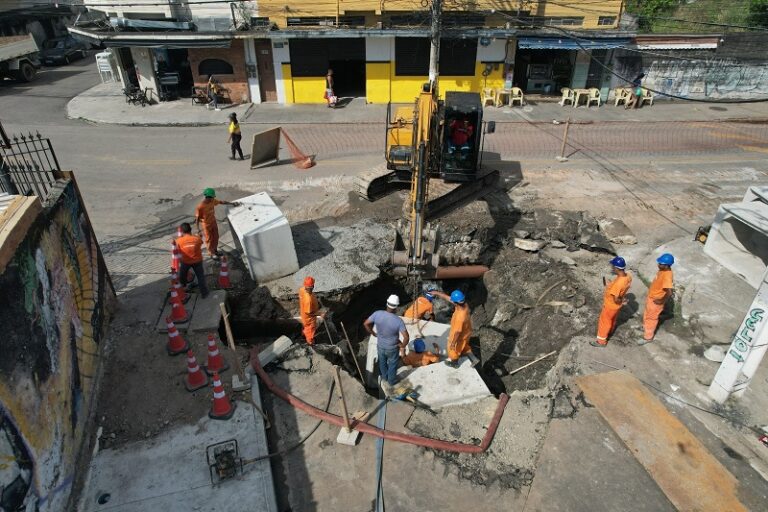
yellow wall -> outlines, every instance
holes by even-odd
[[[395,67],[393,63],[366,63],[366,95],[368,103],[409,103],[414,101],[422,86],[427,80],[427,76],[395,76]],[[440,96],[444,98],[446,91],[481,92],[482,88],[500,88],[504,86],[503,69],[503,64],[498,63],[498,69],[492,70],[487,78],[482,75],[486,65],[481,62],[476,62],[475,76],[440,76],[439,81]],[[324,77],[299,77],[290,79],[290,68],[289,64],[283,64],[283,74],[286,86],[286,103],[324,103],[323,94],[325,85]]]
[[[560,1],[558,5],[544,1],[506,0],[477,0],[468,4],[472,7],[468,9],[444,9],[444,11],[489,11],[493,8],[497,11],[515,11],[519,8],[530,11],[530,16],[584,16],[584,24],[576,27],[564,27],[570,29],[609,29],[616,28],[615,24],[611,26],[597,26],[597,18],[601,16],[619,16],[623,0],[593,0],[580,4],[574,0],[567,2]],[[259,16],[268,17],[282,29],[287,25],[287,17],[335,17],[337,13],[337,2],[319,2],[315,0],[294,0],[286,10],[286,2],[279,0],[259,0]],[[408,12],[425,10],[420,0],[400,0],[396,2],[381,2],[381,0],[338,0],[338,14],[343,15],[365,15],[366,26],[375,26],[376,22],[382,21],[381,11],[385,14],[403,14]],[[497,15],[486,15],[486,25],[492,27],[502,26],[510,19]]]

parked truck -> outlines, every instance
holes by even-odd
[[[0,37],[0,79],[10,78],[25,82],[29,82],[35,78],[37,70],[40,66],[39,55],[39,49],[36,42],[31,34],[24,36],[18,36]]]

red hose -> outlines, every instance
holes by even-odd
[[[351,428],[367,434],[386,439],[440,450],[464,453],[481,453],[487,450],[495,434],[509,398],[506,394],[501,394],[497,408],[484,437],[479,445],[431,439],[426,437],[381,429],[353,419],[350,422]],[[313,406],[292,395],[279,387],[271,380],[260,364],[257,352],[254,348],[251,352],[251,364],[256,373],[270,392],[295,408],[299,409],[312,416],[340,427],[344,426],[344,422],[341,417],[324,411]]]

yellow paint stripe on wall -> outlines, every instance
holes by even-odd
[[[293,87],[293,98],[295,103],[325,103],[324,95],[325,89],[325,77],[296,77],[292,79]]]
[[[370,62],[366,64],[366,97],[368,103],[386,103],[390,101],[390,86],[391,62],[382,62],[376,63]]]
[[[295,97],[294,93],[292,76],[291,67],[289,63],[283,63],[281,66],[282,70],[283,80],[284,93],[285,97],[285,104],[295,103]]]

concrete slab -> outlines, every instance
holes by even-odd
[[[230,209],[227,218],[246,265],[253,279],[258,282],[264,282],[292,274],[299,269],[292,233],[287,219],[266,191],[236,200],[242,205]]]
[[[746,203],[758,201],[763,203],[768,204],[768,186],[750,186],[747,190],[742,201]]]
[[[402,366],[398,369],[398,379],[419,393],[419,400],[430,407],[435,408],[473,403],[491,395],[490,391],[474,367],[470,357],[461,357],[458,368],[452,368],[443,361],[423,367],[417,368]],[[416,324],[410,319],[401,316],[405,322],[411,340],[422,337],[429,350],[433,350],[431,344],[436,343],[440,348],[440,353],[445,359],[447,351],[447,338],[450,325],[434,322],[419,323],[423,337],[421,336]],[[366,379],[373,388],[376,384],[377,364],[377,338],[371,335],[368,340],[368,347],[366,363]],[[410,344],[406,352],[413,350]]]
[[[602,512],[673,512],[677,510],[621,441],[602,420],[598,412],[591,408],[583,408],[573,418],[555,419],[550,423],[546,439],[539,457],[535,476],[526,503],[525,512],[568,512],[579,511]]]
[[[206,446],[231,439],[238,440],[241,458],[254,458],[268,453],[263,421],[251,404],[239,402],[232,419],[225,421],[211,420],[206,416],[193,425],[184,426],[167,432],[152,440],[133,443],[99,452],[91,462],[89,480],[84,491],[80,510],[87,512],[107,509],[122,512],[157,510],[211,510],[277,512],[272,475],[269,460],[248,464],[242,477],[212,486],[206,461]],[[97,501],[107,493],[110,497],[103,506]],[[254,399],[258,400],[258,385],[254,389]]]
[[[194,304],[192,317],[189,326],[189,330],[193,332],[217,332],[221,321],[221,312],[219,304],[223,302],[226,303],[226,290],[212,290],[205,299],[195,294],[198,298]]]
[[[279,337],[276,341],[259,352],[259,361],[262,366],[269,364],[275,360],[292,347],[292,340],[285,335]]]
[[[636,378],[625,370],[578,377],[576,382],[589,400],[644,467],[670,500],[679,510],[718,511],[726,510],[735,512],[748,510],[738,499],[738,481],[674,415]]]
[[[195,306],[199,298],[198,293],[189,293],[190,298],[184,306],[188,316],[188,320],[185,322],[173,322],[179,332],[186,332],[189,330],[192,320]],[[171,311],[172,307],[168,296],[163,306],[162,312],[158,320],[156,326],[158,332],[163,333],[168,333],[166,318],[171,316]]]
[[[721,204],[715,217],[706,242],[704,251],[722,265],[749,283],[753,288],[757,289],[768,264],[768,204],[760,201]]]

